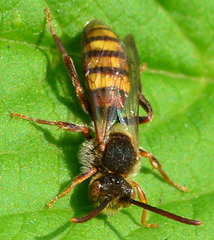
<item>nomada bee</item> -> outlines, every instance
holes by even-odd
[[[90,115],[94,125],[95,138],[93,140],[91,134],[89,127],[66,122],[41,120],[15,113],[11,113],[11,117],[16,117],[42,124],[56,126],[64,130],[74,132],[81,132],[86,139],[81,149],[82,173],[74,179],[70,185],[66,190],[55,197],[47,206],[50,208],[55,201],[69,193],[75,186],[92,177],[89,187],[89,197],[97,206],[94,210],[90,212],[85,216],[78,218],[71,218],[70,222],[79,223],[86,222],[101,212],[117,212],[119,209],[130,206],[132,204],[144,208],[141,219],[141,223],[148,227],[154,227],[158,224],[146,224],[146,210],[148,210],[186,224],[195,225],[203,224],[201,222],[185,218],[148,205],[146,197],[140,186],[132,178],[138,171],[140,167],[140,160],[142,156],[148,158],[152,166],[157,169],[166,181],[182,191],[187,192],[186,188],[173,182],[164,171],[161,165],[155,157],[150,153],[139,148],[138,135],[138,130],[139,124],[150,122],[153,116],[152,108],[149,103],[141,92],[140,73],[140,67],[138,54],[133,36],[129,33],[122,41],[118,37],[109,27],[99,20],[93,20],[86,24],[82,34],[82,62],[85,78],[85,82],[88,92],[88,99],[86,96],[78,78],[73,61],[68,55],[61,42],[55,33],[51,21],[49,10],[46,10],[47,20],[54,40],[62,55],[64,62],[76,91],[77,96],[84,110]],[[148,116],[139,116],[139,105],[147,112]],[[135,188],[140,201],[135,200]]]

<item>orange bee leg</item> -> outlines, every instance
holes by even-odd
[[[146,123],[151,121],[153,117],[153,111],[151,106],[149,102],[148,102],[144,96],[144,95],[141,94],[139,98],[139,102],[140,106],[149,114],[146,116],[139,116],[139,124],[141,124]]]
[[[164,179],[170,184],[182,191],[187,192],[188,192],[188,189],[185,187],[179,185],[172,181],[162,168],[162,167],[158,160],[150,153],[146,151],[145,150],[139,149],[140,153],[140,155],[144,157],[149,158],[151,165],[160,172]]]
[[[97,172],[97,170],[95,167],[91,169],[87,172],[78,176],[75,178],[67,189],[52,199],[50,203],[46,205],[49,209],[55,201],[56,202],[58,199],[63,197],[69,193],[76,185],[81,183],[93,175]]]
[[[90,113],[90,109],[88,101],[86,97],[83,89],[81,86],[72,58],[69,56],[68,55],[65,49],[60,40],[56,34],[54,30],[52,25],[51,20],[49,9],[46,9],[45,12],[47,16],[47,20],[50,28],[50,31],[55,42],[61,53],[66,67],[68,71],[69,75],[72,80],[74,87],[75,85],[76,93],[77,95],[84,110],[85,110],[89,113]]]
[[[15,113],[11,113],[10,116],[12,117],[16,117],[41,124],[49,125],[53,126],[57,126],[61,129],[68,131],[77,132],[82,132],[85,138],[89,139],[91,138],[90,133],[90,132],[89,128],[85,126],[81,126],[74,124],[66,122],[56,121],[43,120],[35,118],[30,117],[23,115]]]
[[[139,185],[137,184],[139,183],[133,182],[132,181],[132,186],[136,188],[137,189],[137,193],[140,201],[147,204],[147,200],[145,195],[143,191]],[[146,209],[144,209],[142,215],[141,222],[144,226],[149,227],[158,227],[158,225],[156,224],[147,224],[146,221]]]

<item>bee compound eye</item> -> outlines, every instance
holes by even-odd
[[[136,194],[133,188],[131,191],[131,198],[134,199],[136,198]]]
[[[101,183],[99,181],[95,181],[91,183],[89,191],[89,196],[91,201],[95,203],[99,200],[100,195]]]

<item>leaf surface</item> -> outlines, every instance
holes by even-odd
[[[1,136],[0,153],[0,192],[1,196],[0,201],[0,239],[6,239],[145,239],[213,239],[214,177],[213,171],[214,141],[214,101],[213,97],[214,87],[214,4],[213,0],[201,1],[187,0],[127,1],[123,0],[117,1],[66,1],[40,0],[34,1],[13,0],[1,1],[0,12],[0,115],[0,132]],[[80,133],[66,133],[53,127],[33,124],[19,119],[10,119],[9,112],[15,112],[42,119],[67,121],[86,124],[90,122],[89,117],[82,111],[73,87],[64,66],[63,62],[50,34],[43,10],[50,7],[54,28],[72,58],[83,83],[80,54],[80,34],[86,22],[95,18],[99,18],[108,24],[121,38],[130,32],[135,36],[141,63],[147,63],[147,68],[142,74],[143,92],[152,105],[154,112],[153,122],[140,127],[140,145],[158,158],[165,170],[174,181],[189,188],[189,193],[183,193],[168,185],[156,171],[152,171],[148,159],[142,159],[142,169],[134,179],[144,188],[149,204],[180,215],[202,221],[204,225],[197,227],[184,225],[148,212],[148,223],[159,223],[159,229],[148,229],[140,224],[142,210],[134,206],[123,210],[113,216],[108,217],[101,215],[83,224],[72,224],[68,221],[72,216],[81,217],[93,208],[87,197],[88,182],[81,184],[69,195],[60,200],[48,211],[45,206],[54,196],[63,190],[80,171],[78,151],[84,140]]]

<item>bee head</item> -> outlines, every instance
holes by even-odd
[[[97,203],[99,204],[104,202],[105,199],[109,199],[108,205],[106,206],[105,210],[107,211],[114,212],[119,210],[120,208],[129,206],[130,202],[126,199],[135,198],[135,193],[132,187],[122,176],[113,173],[109,173],[105,175],[95,179],[90,185],[89,192],[89,196],[92,202]]]
[[[85,222],[91,219],[103,211],[114,212],[119,210],[120,208],[129,206],[131,204],[135,205],[141,208],[143,208],[179,222],[191,225],[201,225],[203,222],[185,218],[171,213],[154,207],[145,203],[134,200],[135,198],[135,193],[132,187],[122,176],[112,173],[107,174],[99,177],[95,179],[92,179],[92,183],[90,185],[90,189],[89,193],[90,197],[93,202],[98,204],[98,207],[93,210],[83,217],[79,218],[73,218],[69,221],[76,223],[80,223]],[[142,218],[142,222],[144,225],[144,219],[143,217],[145,212],[143,212]]]

